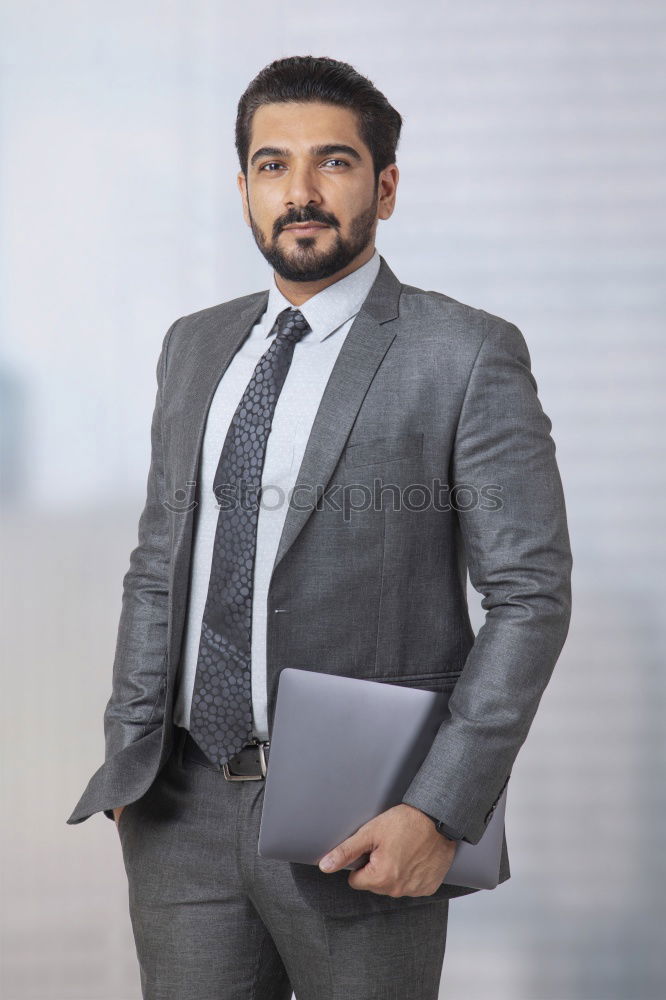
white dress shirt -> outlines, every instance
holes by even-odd
[[[268,588],[286,514],[319,404],[342,344],[380,269],[379,251],[361,267],[314,295],[298,308],[312,328],[294,347],[292,362],[277,402],[267,443],[258,516],[252,614],[251,655],[252,701],[255,735],[262,740],[268,740],[266,656],[267,604]],[[266,352],[278,313],[293,306],[279,291],[272,271],[267,307],[231,361],[219,383],[208,414],[202,447],[200,503],[195,514],[191,582],[177,695],[174,704],[174,723],[188,729],[203,614],[207,597],[214,540],[219,511],[213,491],[213,480],[231,420],[261,356]]]

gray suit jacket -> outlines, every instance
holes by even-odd
[[[451,716],[442,727],[403,800],[438,818],[473,844],[479,841],[508,778],[566,638],[570,620],[572,563],[563,493],[548,418],[540,404],[524,337],[514,324],[441,294],[401,283],[382,257],[379,273],[344,342],[317,412],[276,556],[268,595],[267,674],[269,732],[272,725],[279,672],[287,665],[449,692]],[[173,743],[173,698],[186,612],[200,452],[206,417],[219,378],[267,304],[268,291],[261,291],[179,318],[166,333],[157,365],[157,393],[151,431],[152,455],[138,537],[125,578],[111,693],[104,715],[106,754],[67,822],[73,824],[143,796],[166,761]],[[300,889],[313,905],[329,912],[375,910],[424,902],[419,896],[395,898],[349,888],[346,870],[326,875],[313,866],[292,865]],[[466,570],[487,614],[475,638],[466,599]],[[477,891],[443,884],[431,899]],[[505,839],[500,880],[510,875]]]

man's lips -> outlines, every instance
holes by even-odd
[[[283,228],[287,231],[303,231],[307,230],[328,228],[329,227],[325,224],[310,222],[308,223],[294,224]]]

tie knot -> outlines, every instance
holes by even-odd
[[[276,338],[294,343],[298,342],[305,334],[312,330],[302,313],[297,308],[289,308],[282,311],[278,316],[276,322],[277,327]]]

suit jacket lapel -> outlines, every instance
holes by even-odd
[[[328,381],[319,406],[296,481],[299,488],[294,497],[295,506],[289,506],[274,563],[273,572],[303,528],[312,512],[315,501],[321,496],[337,464],[365,395],[381,362],[397,333],[396,326],[388,322],[398,315],[400,283],[381,256],[380,270],[361,309],[350,327]]]

